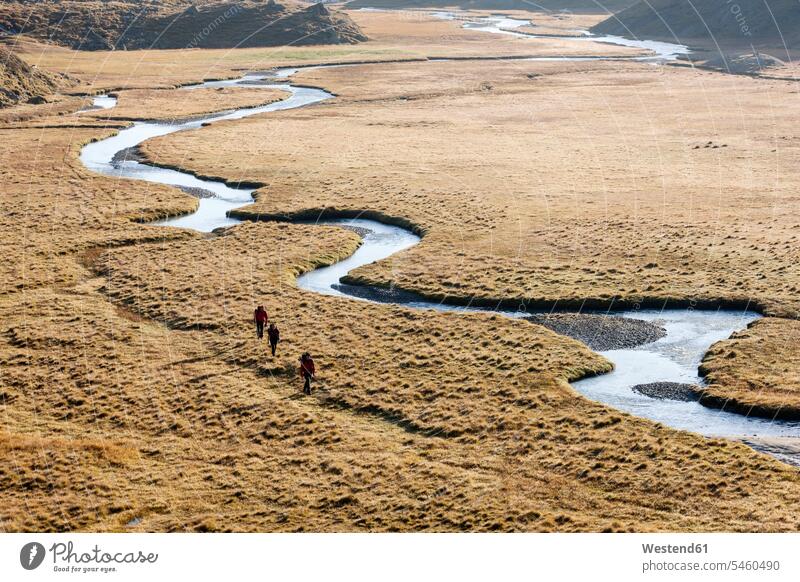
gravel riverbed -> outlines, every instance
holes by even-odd
[[[633,391],[648,397],[657,399],[682,401],[686,402],[697,401],[700,399],[700,389],[698,385],[670,382],[653,382],[655,383],[640,384],[632,387]]]
[[[666,335],[666,329],[655,323],[632,318],[608,315],[555,313],[534,315],[526,319],[558,333],[579,340],[595,351],[604,351],[620,349],[628,349],[656,341]]]

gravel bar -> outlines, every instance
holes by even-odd
[[[595,351],[604,351],[620,349],[629,349],[653,342],[665,336],[666,330],[655,323],[637,319],[607,315],[556,313],[535,315],[525,319],[548,328],[557,333],[579,340]]]
[[[700,399],[699,387],[697,385],[671,382],[653,382],[655,383],[640,384],[632,387],[632,391],[651,398],[663,400],[673,400],[686,402],[697,401]]]

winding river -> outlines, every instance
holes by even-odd
[[[252,202],[253,189],[231,187],[222,182],[197,178],[189,173],[147,165],[124,153],[149,139],[182,131],[198,129],[204,125],[218,121],[238,119],[267,112],[298,108],[331,98],[332,94],[319,89],[300,87],[278,82],[297,69],[283,69],[272,75],[256,74],[246,75],[240,79],[227,81],[215,81],[184,87],[188,91],[200,87],[214,88],[225,86],[266,87],[290,92],[290,96],[284,100],[257,107],[241,109],[204,116],[177,123],[137,122],[112,137],[86,145],[82,150],[80,158],[86,167],[96,172],[117,178],[138,179],[206,193],[205,197],[200,198],[198,210],[191,214],[160,221],[155,224],[188,228],[208,233],[218,227],[234,225],[240,221],[228,217],[226,212]]]
[[[580,42],[595,42],[648,50],[654,54],[648,56],[626,57],[614,57],[618,59],[628,59],[649,62],[660,62],[674,60],[681,55],[689,54],[690,50],[687,46],[659,41],[632,39],[609,35],[598,36],[583,30],[574,30],[574,36],[560,36],[521,32],[516,30],[526,26],[535,28],[535,24],[528,20],[517,19],[503,15],[497,15],[475,18],[452,12],[437,11],[429,13],[434,17],[446,20],[453,20],[463,22],[462,27],[473,30],[495,34],[507,35],[523,39],[561,39]],[[608,59],[598,55],[597,57],[553,57],[553,60],[579,60]]]
[[[589,398],[672,427],[711,436],[738,438],[789,462],[797,462],[798,456],[763,446],[764,439],[791,439],[792,447],[800,435],[800,422],[772,421],[707,408],[698,403],[650,398],[630,390],[634,385],[660,381],[702,384],[697,372],[701,358],[712,344],[728,337],[760,316],[753,312],[715,311],[670,309],[659,311],[622,312],[615,315],[655,321],[667,329],[667,335],[660,340],[632,349],[599,352],[615,364],[614,372],[574,382],[574,388]],[[252,203],[253,189],[236,188],[220,181],[201,179],[187,172],[150,166],[131,154],[132,148],[151,138],[182,131],[198,129],[207,124],[271,112],[307,106],[330,99],[333,95],[321,89],[296,86],[287,81],[299,69],[286,67],[267,74],[249,74],[239,79],[207,82],[182,88],[188,92],[198,87],[262,87],[289,92],[287,99],[267,105],[218,113],[173,123],[137,122],[109,138],[86,145],[79,156],[87,168],[110,177],[141,180],[178,187],[187,191],[203,193],[197,210],[190,214],[158,221],[158,225],[188,228],[203,232],[233,225],[240,221],[228,217],[228,211]],[[525,313],[449,305],[423,300],[411,294],[342,285],[340,279],[355,268],[381,260],[418,244],[421,238],[407,230],[365,219],[348,219],[325,222],[358,229],[363,234],[363,243],[352,256],[333,265],[304,274],[297,281],[298,286],[311,292],[369,301],[391,302],[411,308],[465,313],[491,310],[510,317],[529,315]],[[645,46],[648,41],[630,41],[655,50],[659,59],[673,58],[684,49],[678,45]],[[484,27],[507,33],[511,27],[507,19],[503,22],[486,20]],[[94,103],[101,107],[112,107],[116,101],[111,97],[99,96]]]

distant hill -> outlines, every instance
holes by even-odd
[[[769,41],[781,44],[785,41],[788,46],[796,46],[800,40],[800,3],[796,0],[643,0],[593,27],[591,32],[631,37],[670,40],[706,39],[710,41],[715,40],[723,45],[736,43],[749,44],[758,44]]]
[[[82,50],[132,49],[219,48],[294,45],[357,43],[368,39],[346,14],[332,10],[321,4],[309,6],[295,2],[268,0],[245,0],[230,2],[216,0],[115,0],[27,0],[23,1],[0,1],[0,33],[25,35]]]
[[[367,7],[388,9],[393,8],[439,8],[456,6],[463,9],[498,10],[518,10],[556,12],[563,10],[567,10],[578,13],[588,13],[611,14],[633,4],[638,0],[534,0],[530,1],[522,0],[352,0],[346,4],[346,8],[362,8]]]
[[[6,48],[0,47],[0,108],[20,103],[35,102],[56,91],[58,83],[56,78],[27,64]]]

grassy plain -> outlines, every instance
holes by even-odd
[[[294,275],[350,254],[359,242],[354,233],[334,228],[264,222],[240,225],[214,236],[141,224],[136,221],[193,209],[197,201],[174,189],[92,175],[78,161],[80,146],[125,124],[60,113],[43,104],[40,115],[0,127],[0,232],[4,262],[0,274],[0,455],[0,527],[3,531],[434,530],[502,531],[703,530],[772,531],[798,530],[799,472],[740,444],[678,432],[589,402],[570,389],[567,380],[608,369],[608,363],[581,344],[522,320],[421,312],[319,296],[296,289]],[[160,160],[222,175],[238,174],[266,182],[253,211],[287,213],[318,207],[368,208],[415,221],[428,233],[420,246],[361,276],[436,293],[519,296],[545,289],[571,297],[628,291],[623,265],[656,262],[640,272],[679,297],[694,297],[669,267],[679,260],[696,269],[707,229],[717,228],[728,247],[711,246],[712,255],[744,249],[754,258],[774,254],[764,273],[781,270],[788,285],[794,276],[787,218],[764,210],[763,194],[741,187],[715,216],[709,213],[708,181],[725,179],[721,158],[745,134],[730,121],[717,129],[718,109],[675,112],[660,100],[695,83],[739,96],[741,79],[667,69],[620,64],[491,62],[384,66],[310,71],[299,77],[341,95],[329,105],[227,123],[153,143],[146,149]],[[437,22],[418,27],[365,13],[363,25],[374,41],[354,48],[277,51],[187,51],[183,68],[170,65],[162,52],[81,55],[50,47],[30,51],[50,67],[69,66],[85,92],[123,87],[158,88],[238,73],[237,67],[424,54],[479,54],[486,49],[524,55],[534,45],[499,42]],[[677,149],[664,162],[697,162],[687,199],[657,201],[675,178],[667,165],[660,166],[664,188],[630,152],[658,161],[647,140]],[[264,302],[286,339],[273,361],[249,328],[253,305]],[[305,348],[314,352],[321,372],[313,397],[300,397],[294,360]],[[645,98],[650,98],[649,137],[613,120],[642,118]],[[721,255],[699,277],[734,279]],[[763,114],[750,121],[783,128],[778,105]],[[782,182],[769,191],[777,204],[791,202]],[[792,304],[775,283],[773,295],[776,309]],[[703,147],[708,140],[725,137],[728,148]],[[672,123],[692,135],[679,141]],[[131,67],[137,57],[155,67]],[[325,150],[337,136],[337,156]],[[667,237],[669,247],[659,247],[654,236]],[[793,168],[779,166],[788,181]]]
[[[372,41],[355,45],[327,45],[308,47],[272,47],[239,49],[118,51],[114,52],[78,52],[56,46],[36,44],[20,39],[14,46],[15,51],[31,63],[50,70],[67,73],[82,80],[81,91],[96,92],[126,88],[160,88],[195,82],[208,78],[227,78],[238,76],[242,70],[255,70],[277,66],[338,62],[451,57],[475,57],[488,58],[500,56],[629,55],[642,54],[636,49],[591,43],[578,43],[553,39],[539,39],[521,43],[512,38],[463,29],[456,23],[436,19],[420,13],[382,13],[354,12],[350,13]]]
[[[96,268],[106,279],[103,290],[116,304],[178,330],[205,329],[210,375],[217,359],[256,373],[255,400],[265,402],[271,393],[297,398],[296,355],[312,348],[321,371],[315,398],[296,400],[301,406],[324,408],[336,413],[335,425],[350,433],[357,422],[389,428],[413,452],[435,445],[448,464],[489,471],[490,482],[470,481],[468,493],[449,480],[434,491],[419,482],[415,471],[396,468],[398,484],[440,499],[445,506],[399,526],[415,505],[398,508],[397,492],[384,501],[368,493],[370,486],[382,490],[383,479],[348,455],[338,457],[338,467],[358,465],[366,490],[352,482],[346,505],[370,527],[453,529],[541,529],[619,529],[639,511],[634,528],[658,529],[698,520],[708,529],[744,528],[742,509],[757,510],[749,487],[730,479],[739,474],[745,481],[764,471],[772,492],[793,495],[795,470],[779,467],[737,445],[675,432],[607,409],[578,397],[564,381],[608,366],[579,344],[531,324],[489,315],[475,317],[423,312],[317,296],[294,287],[293,275],[347,253],[357,241],[351,233],[327,227],[258,223],[240,226],[217,238],[113,249],[97,258]],[[253,303],[263,298],[286,338],[275,361],[265,356],[265,347],[254,339],[246,315]],[[274,454],[286,443],[285,424],[270,428],[259,411],[229,427],[241,439],[256,439]],[[543,513],[539,503],[545,500],[581,509],[576,513]],[[795,527],[788,515],[778,513],[768,528]],[[312,429],[305,442],[316,450],[326,449]],[[205,419],[187,426],[187,434],[201,435]],[[712,506],[735,521],[727,523],[709,512]],[[279,402],[272,407],[275,414],[286,415]],[[188,414],[208,414],[205,405]],[[301,524],[318,523],[325,528],[321,516]],[[327,488],[323,480],[310,487]],[[654,525],[664,519],[675,525]],[[639,507],[619,521],[634,505]]]
[[[122,91],[116,106],[109,110],[98,110],[87,114],[87,116],[112,120],[146,119],[151,120],[167,120],[182,119],[212,112],[219,112],[233,109],[257,107],[281,100],[289,96],[288,92],[274,89],[233,87],[207,88],[164,90],[132,90]]]
[[[218,175],[226,172],[265,184],[255,204],[236,213],[253,217],[288,216],[327,209],[373,210],[410,220],[427,234],[423,242],[400,257],[361,269],[357,275],[374,283],[394,284],[429,295],[568,304],[595,303],[731,302],[781,316],[797,316],[800,269],[798,258],[797,135],[791,123],[798,102],[791,83],[631,63],[564,63],[508,61],[483,67],[461,62],[363,66],[356,76],[351,69],[328,68],[299,73],[297,81],[326,87],[340,96],[334,101],[305,109],[229,123],[149,141],[143,149],[156,160]],[[764,112],[764,91],[771,97]],[[389,87],[381,99],[381,85]]]
[[[209,128],[204,134],[186,134],[150,141],[144,148],[155,160],[219,175],[224,170],[264,184],[256,204],[236,213],[249,218],[313,217],[337,210],[375,210],[387,217],[409,220],[426,233],[424,243],[400,256],[356,271],[353,282],[398,286],[434,298],[495,304],[502,300],[543,306],[724,305],[753,308],[781,318],[797,318],[800,277],[797,246],[798,173],[795,161],[800,135],[791,128],[798,107],[794,82],[621,62],[553,62],[508,60],[485,66],[469,62],[405,63],[360,67],[358,76],[345,67],[300,71],[295,81],[329,88],[339,97],[309,112],[302,110]],[[765,391],[753,391],[752,397],[765,406],[771,406]],[[226,144],[224,156],[202,143]],[[779,318],[776,326],[792,326],[794,322]],[[294,155],[297,151],[314,152],[308,157]]]

